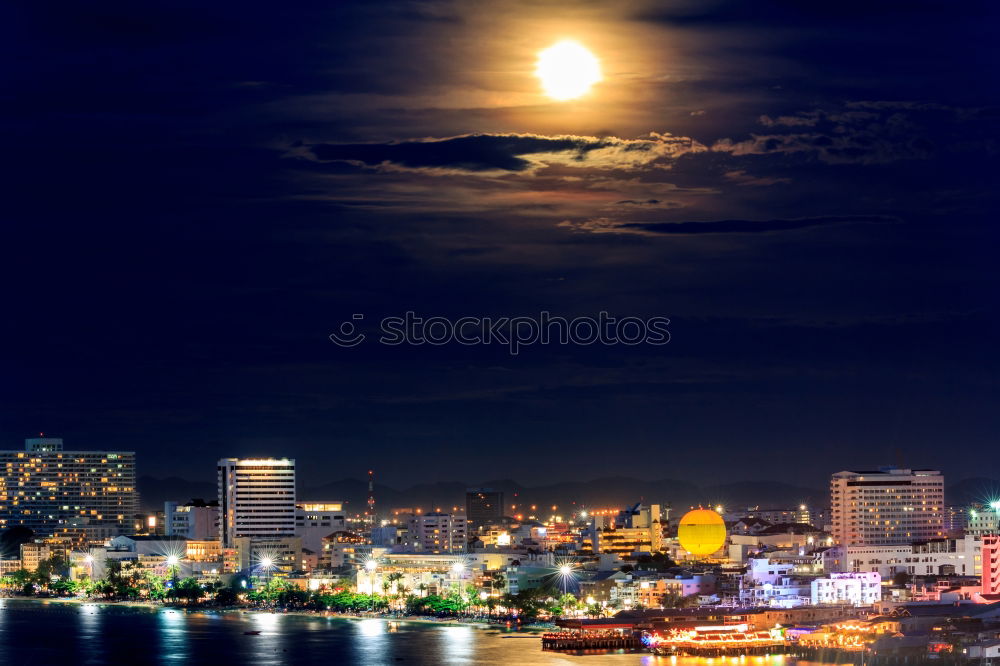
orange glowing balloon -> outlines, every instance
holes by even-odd
[[[698,509],[687,512],[682,518],[678,527],[678,536],[681,547],[689,553],[696,556],[707,556],[717,551],[724,545],[726,537],[726,528],[725,523],[721,516],[715,511],[704,509]]]

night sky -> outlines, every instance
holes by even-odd
[[[373,466],[384,484],[507,478],[530,484],[618,475],[703,481],[776,480],[821,486],[834,470],[898,463],[943,469],[951,478],[998,475],[998,126],[1000,101],[997,3],[917,2],[335,2],[198,2],[7,3],[0,13],[4,146],[0,368],[0,446],[13,449],[38,431],[66,438],[68,448],[121,448],[138,452],[140,474],[211,480],[216,457],[261,454],[296,457],[304,484],[361,476]],[[409,310],[424,316],[662,316],[670,318],[669,345],[531,345],[512,357],[504,346],[387,346],[371,340],[348,350],[327,339],[352,314],[364,314],[362,329]],[[538,52],[562,38],[578,40],[600,59],[604,79],[578,100],[556,102],[543,95],[533,73]]]

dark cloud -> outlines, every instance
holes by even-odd
[[[745,234],[771,233],[809,228],[849,224],[887,223],[898,222],[898,218],[878,215],[846,215],[805,218],[758,220],[740,219],[705,221],[654,222],[619,222],[605,218],[601,218],[580,223],[565,222],[561,225],[575,229],[603,233],[633,233],[657,235]]]
[[[612,441],[624,451],[671,449],[645,472],[743,478],[770,451],[769,476],[822,476],[834,466],[881,464],[880,454],[904,447],[915,465],[960,467],[991,449],[997,432],[996,271],[999,89],[995,86],[997,3],[817,3],[729,0],[606,3],[307,0],[296,4],[117,0],[99,3],[7,3],[0,26],[5,68],[0,121],[5,128],[4,304],[0,346],[0,439],[6,447],[43,428],[76,445],[136,448],[142,473],[211,478],[214,456],[249,454],[295,456],[309,485],[375,468],[385,481],[482,480],[486,470],[503,470],[512,444],[538,455],[518,480],[587,477]],[[675,339],[667,347],[537,346],[513,359],[503,349],[460,346],[337,348],[326,336],[358,312],[375,335],[379,318],[412,310],[428,316],[527,315],[544,310],[572,315],[670,316]],[[553,25],[573,30],[607,62],[606,80],[585,100],[560,105],[540,98],[530,70]],[[818,457],[808,471],[797,465],[804,441]]]
[[[499,171],[525,171],[544,163],[587,166],[601,168],[631,168],[663,159],[674,158],[692,152],[705,151],[704,147],[690,138],[652,132],[647,139],[623,139],[615,137],[565,136],[549,136],[529,134],[476,134],[446,138],[363,144],[320,144],[296,147],[295,154],[312,156],[322,162],[353,162],[368,166],[391,165],[414,169],[438,169],[476,172]]]

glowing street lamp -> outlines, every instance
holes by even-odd
[[[179,561],[179,557],[175,555],[169,555],[166,559],[166,563],[168,567],[172,567],[178,565]]]
[[[563,595],[567,594],[567,587],[568,581],[573,575],[573,568],[569,563],[561,565],[558,569],[558,573],[562,581]]]
[[[374,559],[367,559],[364,564],[365,569],[369,572],[370,582],[370,591],[372,603],[371,608],[373,613],[375,609],[375,593],[374,576],[375,572],[378,567],[378,562]]]

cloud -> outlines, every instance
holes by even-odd
[[[754,233],[768,233],[849,224],[880,223],[891,223],[900,221],[897,217],[878,215],[845,215],[784,219],[758,220],[737,219],[708,221],[655,222],[624,222],[606,218],[595,218],[581,222],[563,221],[559,226],[592,233],[629,233],[645,235],[690,235],[713,234]]]
[[[447,172],[527,172],[546,165],[577,166],[604,169],[635,169],[648,166],[654,162],[675,159],[685,154],[706,151],[707,147],[690,138],[654,132],[640,139],[570,135],[504,134],[473,134],[444,138],[435,138],[379,143],[295,145],[289,155],[321,162],[345,162],[373,168],[419,170],[437,170]]]
[[[737,170],[724,173],[723,177],[728,180],[735,183],[740,186],[768,186],[776,184],[786,184],[791,182],[791,178],[783,177],[759,177],[748,174],[745,170]]]
[[[768,115],[761,115],[759,119],[760,123],[766,127],[787,126],[812,127],[819,123],[821,118],[820,113],[815,111],[791,116],[784,116],[772,117]]]
[[[836,108],[807,110],[783,115],[760,115],[758,121],[770,131],[762,134],[751,133],[749,138],[722,138],[711,144],[711,151],[729,154],[736,157],[747,156],[801,154],[813,156],[821,162],[829,164],[886,164],[903,160],[928,159],[938,153],[977,149],[962,140],[971,137],[972,143],[979,142],[979,150],[987,149],[981,138],[987,128],[980,124],[985,108],[950,107],[942,104],[905,101],[878,101],[864,100],[846,102]]]

